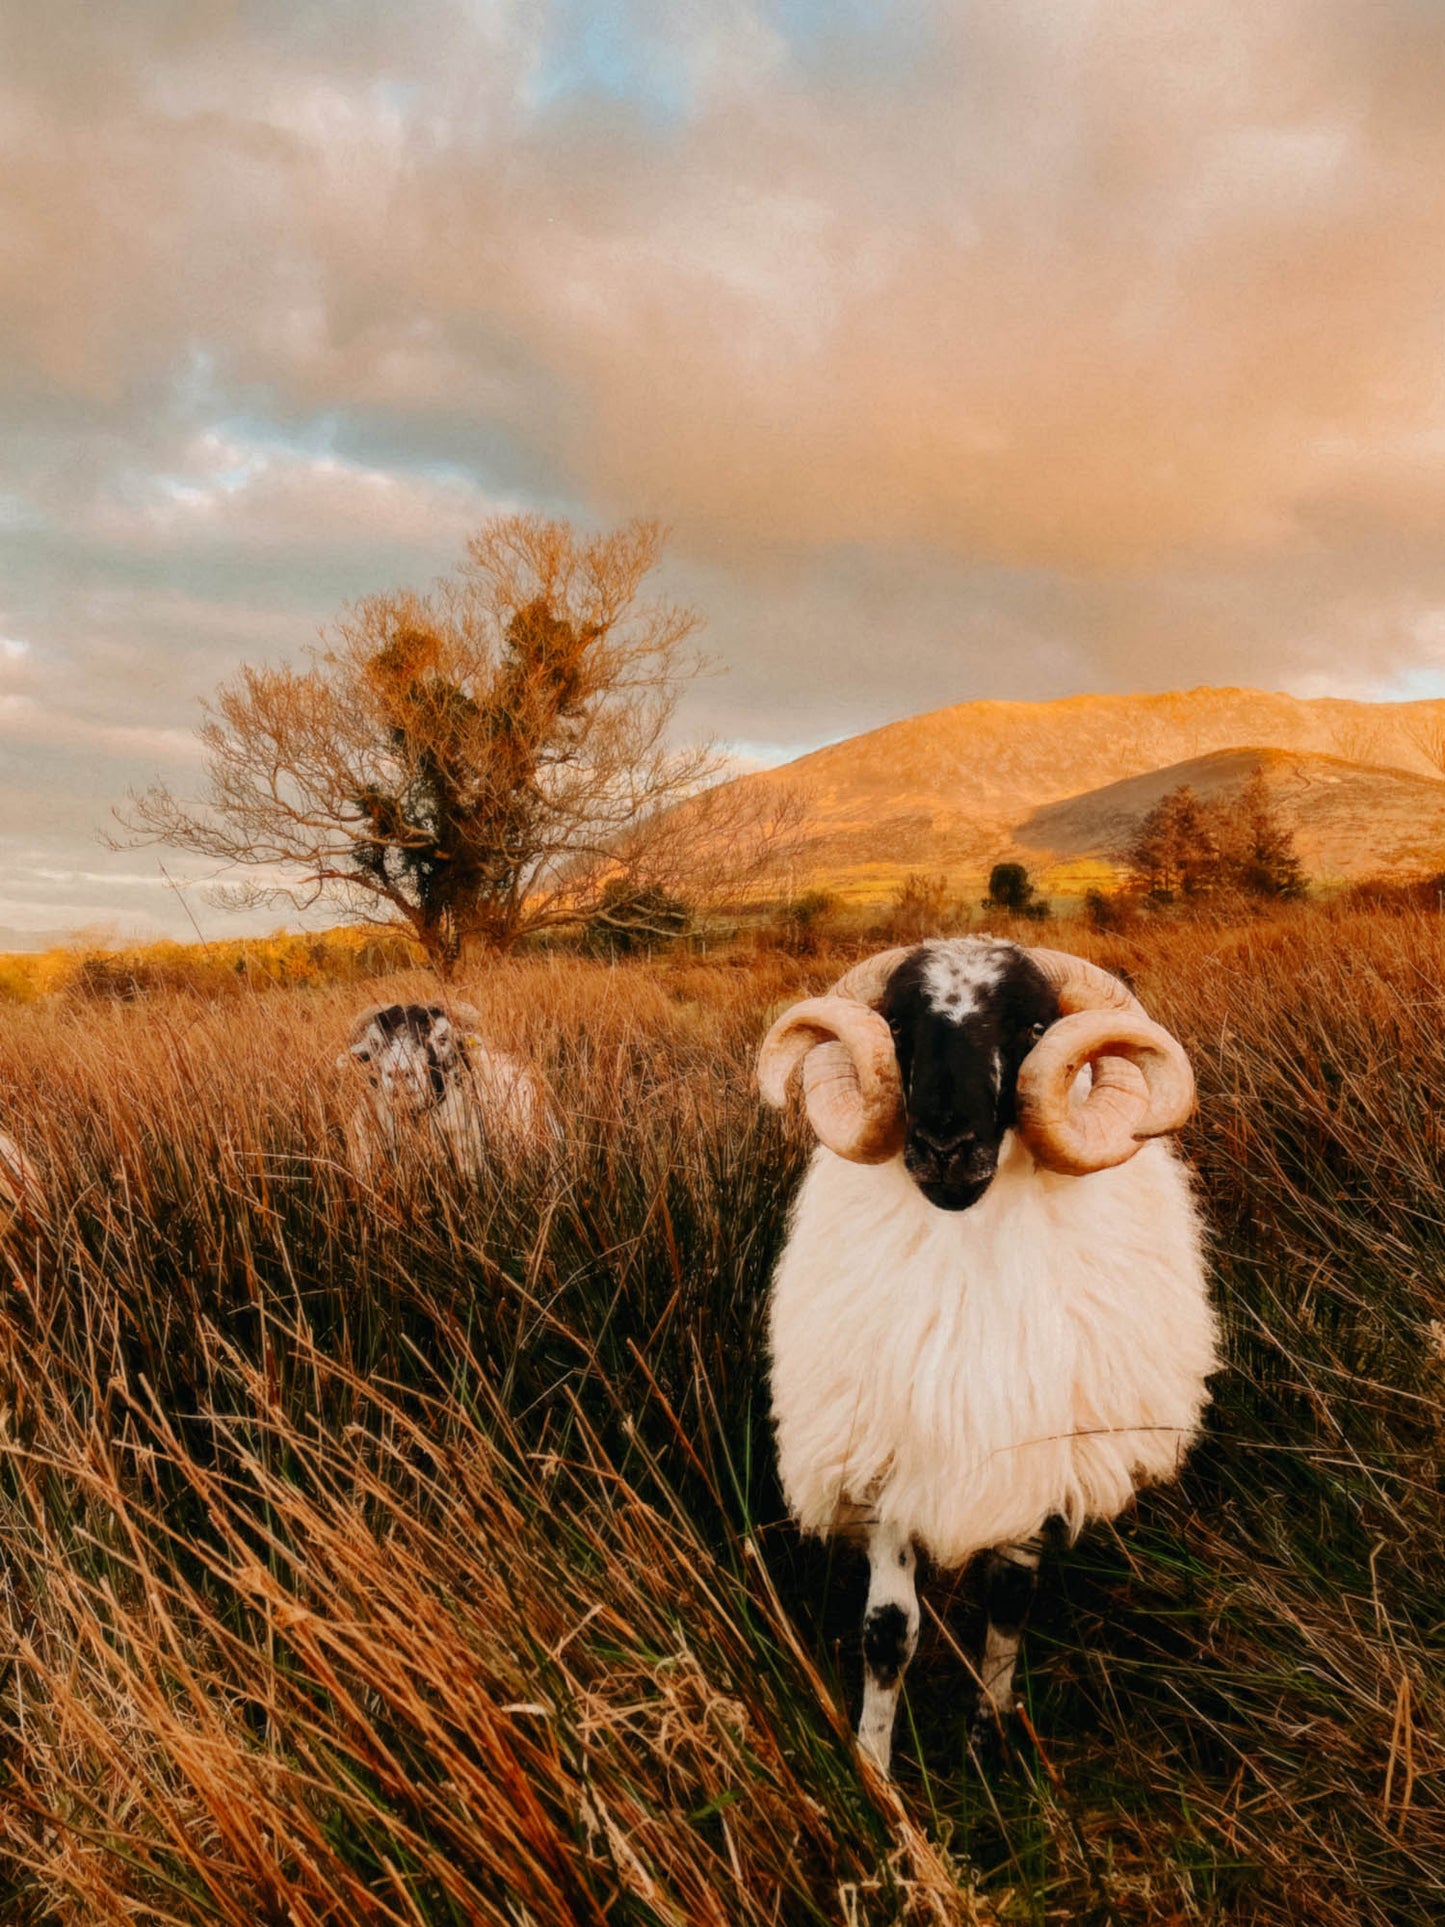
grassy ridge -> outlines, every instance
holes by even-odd
[[[844,1740],[863,1578],[851,1556],[799,1544],[780,1515],[761,1391],[761,1297],[806,1141],[756,1108],[750,1060],[769,1008],[830,976],[826,962],[612,969],[566,961],[510,964],[464,987],[496,1035],[542,1064],[568,1120],[561,1145],[472,1189],[426,1165],[366,1191],[338,1166],[344,1079],[329,1068],[359,989],[0,1010],[0,1090],[9,1127],[46,1166],[46,1210],[9,1226],[0,1339],[0,1894],[16,1920],[276,1921],[1436,1921],[1445,1911],[1445,1814],[1440,1803],[1445,1250],[1438,1121],[1445,952],[1436,920],[1309,913],[1231,933],[1178,927],[1096,948],[1190,1044],[1204,1103],[1190,1142],[1208,1198],[1231,1350],[1207,1438],[1182,1484],[1082,1543],[1048,1579],[1028,1651],[1030,1707],[1043,1755],[1030,1777],[986,1787],[963,1759],[960,1726],[976,1619],[967,1581],[931,1580],[895,1792],[861,1776]]]
[[[101,935],[83,936],[45,951],[0,954],[0,1004],[27,1004],[60,995],[76,1001],[130,1001],[183,992],[211,1000],[277,988],[317,988],[333,984],[356,984],[420,965],[423,955],[401,929],[345,925],[308,934],[281,932],[269,937],[234,938],[194,944],[168,940],[120,944]]]

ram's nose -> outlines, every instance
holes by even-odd
[[[997,1169],[997,1147],[990,1141],[980,1141],[977,1131],[949,1123],[928,1127],[915,1124],[905,1147],[904,1165],[929,1201],[946,1210],[965,1209],[985,1192]]]

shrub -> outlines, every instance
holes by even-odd
[[[1351,885],[1336,899],[1336,908],[1351,912],[1362,911],[1381,911],[1391,914],[1420,913],[1440,914],[1445,911],[1445,873],[1413,878],[1365,878]]]
[[[627,878],[612,878],[602,890],[600,905],[585,927],[585,942],[588,948],[605,953],[630,955],[666,946],[685,933],[691,921],[690,908],[683,900],[653,886],[638,886]]]
[[[956,899],[951,898],[948,878],[943,875],[927,876],[919,872],[909,872],[871,935],[879,940],[894,944],[916,943],[932,937],[948,934],[967,923],[966,913]]]
[[[1091,887],[1085,893],[1082,906],[1084,916],[1091,929],[1103,933],[1117,933],[1131,930],[1138,921],[1137,900],[1126,891],[1106,891],[1097,887]]]
[[[1047,903],[1036,900],[1035,886],[1026,867],[1018,862],[1001,862],[994,865],[990,873],[986,895],[982,901],[982,908],[1028,918],[1040,918],[1049,915]]]
[[[0,956],[0,1003],[22,1004],[31,1002],[40,994],[36,971],[28,959]]]
[[[771,947],[795,956],[811,956],[817,953],[827,935],[827,924],[836,906],[836,899],[829,891],[812,888],[783,905],[762,929],[763,947]]]

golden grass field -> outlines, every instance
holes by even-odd
[[[374,997],[429,989],[421,975],[259,987],[246,973],[120,999],[73,986],[0,1007],[0,1120],[44,1171],[41,1199],[4,1229],[0,1317],[0,1917],[9,1922],[496,1923],[1435,1922],[1445,1916],[1445,1126],[1445,920],[1305,907],[1240,925],[1158,922],[1125,941],[1046,924],[1039,934],[1121,968],[1194,1055],[1202,1107],[1186,1138],[1206,1197],[1229,1354],[1205,1438],[1179,1487],[1148,1495],[1117,1529],[1092,1531],[1046,1575],[1025,1659],[1039,1759],[1019,1776],[981,1781],[962,1746],[975,1609],[967,1579],[931,1579],[892,1789],[861,1769],[847,1740],[863,1579],[852,1555],[800,1543],[784,1518],[772,1468],[760,1343],[765,1285],[807,1146],[803,1125],[759,1112],[750,1061],[772,1007],[835,976],[840,956],[508,961],[461,985],[497,1040],[538,1062],[567,1121],[562,1143],[474,1184],[424,1161],[367,1189],[339,1161],[348,1082],[333,1064],[351,1014]]]

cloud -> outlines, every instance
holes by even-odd
[[[459,554],[468,535],[487,516],[509,506],[479,489],[467,476],[434,472],[402,473],[211,428],[201,431],[178,450],[175,466],[130,477],[127,485],[97,501],[87,525],[95,540],[135,551],[163,553],[200,546],[255,549],[270,555],[300,549],[425,551],[447,542]]]
[[[473,522],[502,502],[605,520],[654,511],[674,527],[671,580],[708,612],[710,647],[732,672],[695,690],[688,716],[761,754],[964,697],[1229,681],[1353,691],[1419,687],[1445,652],[1445,387],[1438,370],[1445,311],[1445,12],[1415,0],[1059,2],[1048,7],[797,0],[439,0],[435,7],[119,0],[108,8],[0,2],[0,621],[29,651],[0,665],[0,687],[33,700],[56,783],[119,781],[146,758],[174,761],[196,698],[248,654],[294,655],[345,597],[447,568]]]
[[[46,709],[32,697],[17,695],[0,695],[0,739],[11,737],[30,743],[103,750],[130,757],[153,757],[170,761],[197,762],[201,756],[194,732],[108,724],[78,713]]]

